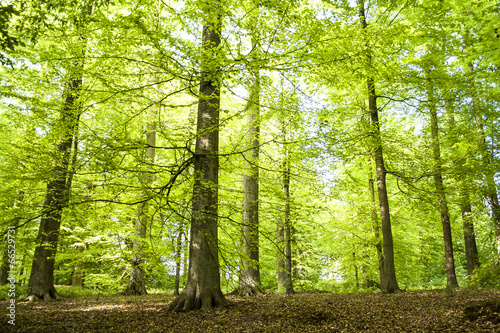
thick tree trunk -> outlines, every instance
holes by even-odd
[[[29,285],[30,291],[27,299],[31,301],[38,299],[56,299],[58,295],[54,287],[54,271],[55,257],[57,249],[62,210],[67,201],[69,193],[69,187],[67,183],[69,179],[68,171],[73,140],[79,119],[81,109],[77,102],[77,100],[82,82],[81,76],[71,80],[67,89],[61,123],[63,126],[63,132],[61,140],[57,147],[57,158],[47,188],[42,217],[36,241],[37,245],[35,250]],[[82,64],[75,63],[75,68],[82,68]]]
[[[493,169],[491,166],[492,160],[492,156],[487,144],[483,121],[479,106],[479,102],[475,91],[473,91],[472,101],[473,103],[473,111],[476,122],[478,137],[478,147],[482,157],[484,172],[486,183],[485,196],[488,200],[491,210],[491,218],[494,226],[496,238],[498,260],[500,263],[500,206],[497,187],[495,181],[495,174]],[[474,81],[474,67],[472,62],[468,62],[468,72],[471,77],[470,82],[473,90],[475,86]]]
[[[242,249],[243,255],[241,259],[241,268],[237,293],[244,296],[257,295],[261,294],[263,290],[261,286],[259,262],[259,186],[258,182],[259,176],[259,136],[260,114],[259,104],[260,90],[260,84],[259,71],[258,70],[251,70],[253,78],[252,84],[249,90],[249,98],[247,106],[247,130],[246,139],[249,149],[249,153],[246,157],[248,172],[243,175],[243,207],[242,240]],[[256,49],[255,43],[252,39],[253,48]]]
[[[437,114],[435,105],[432,81],[430,77],[430,73],[428,69],[426,69],[426,74],[427,78],[426,83],[427,94],[431,121],[431,133],[432,139],[433,155],[435,166],[434,180],[437,196],[438,194],[438,203],[443,229],[443,234],[445,253],[445,257],[447,280],[447,288],[454,288],[458,286],[455,270],[453,247],[450,219],[447,201],[443,184],[441,155],[440,151],[439,128]]]
[[[371,136],[375,145],[374,154],[378,194],[379,199],[381,223],[382,227],[383,249],[384,260],[383,265],[383,270],[385,279],[381,280],[381,290],[385,293],[392,293],[400,291],[396,278],[392,232],[386,184],[386,173],[380,131],[380,126],[378,110],[376,100],[377,98],[374,79],[371,77],[367,77],[367,84],[369,107],[371,123]],[[364,0],[359,0],[359,11],[361,27],[364,31],[368,26],[365,17]],[[370,47],[366,41],[366,48],[367,69],[371,69],[371,60]]]
[[[144,202],[140,206],[135,222],[135,229],[134,238],[132,243],[133,251],[133,255],[131,263],[131,271],[129,283],[126,289],[123,293],[129,295],[143,295],[148,294],[145,285],[145,276],[144,263],[145,259],[144,244],[146,236],[148,219],[148,203]],[[148,129],[146,133],[146,140],[148,147],[145,151],[145,162],[149,165],[154,163],[155,156],[156,132],[155,124],[153,123],[148,125]],[[143,174],[143,184],[147,189],[153,181],[153,177],[147,172]],[[143,197],[147,197],[147,194],[145,190],[142,194]]]
[[[213,1],[205,8],[206,20],[203,29],[202,41],[203,45],[202,72],[200,88],[200,98],[198,106],[197,137],[194,158],[193,210],[191,224],[188,282],[181,293],[169,306],[169,310],[176,311],[185,311],[196,309],[210,310],[214,307],[227,305],[227,301],[221,292],[218,253],[218,176],[219,162],[218,158],[219,144],[220,72],[219,67],[219,48],[221,40],[221,10],[219,1]]]
[[[78,102],[82,81],[83,69],[84,65],[82,60],[75,60],[65,93],[64,105],[60,122],[62,129],[61,137],[56,149],[56,157],[49,182],[48,182],[45,199],[42,210],[42,216],[37,237],[29,284],[30,290],[26,300],[31,301],[39,299],[50,300],[58,297],[54,284],[54,270],[55,258],[57,250],[62,210],[69,200],[69,193],[71,186],[72,175],[69,171],[71,152],[74,138],[77,134],[79,118],[82,111],[81,106]],[[82,16],[90,16],[92,12],[92,7],[88,6]],[[82,59],[86,50],[82,50]],[[81,40],[85,38],[81,36]]]

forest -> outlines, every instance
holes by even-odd
[[[375,297],[432,297],[500,297],[500,208],[498,192],[500,181],[500,4],[493,0],[241,0],[13,0],[0,1],[0,255],[0,301],[18,306],[18,318],[25,306],[58,306],[40,301],[88,297],[98,303],[110,295],[140,306],[161,298],[165,312],[186,312],[197,309],[223,311],[244,299],[249,307],[263,296],[271,304],[294,300],[356,294],[375,302]],[[303,315],[316,323],[334,318],[323,313]],[[500,303],[489,300],[490,307],[498,320]],[[246,331],[266,331],[255,326]],[[230,319],[218,319],[219,327]]]

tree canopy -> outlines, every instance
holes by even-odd
[[[224,295],[247,284],[246,294],[270,291],[324,290],[337,291],[379,290],[390,293],[402,290],[465,286],[499,287],[500,266],[499,144],[500,98],[500,8],[494,0],[435,1],[429,0],[201,1],[83,0],[61,1],[3,1],[0,10],[0,182],[1,236],[7,240],[10,229],[15,230],[15,261],[19,292],[32,298],[56,298],[59,284],[143,294],[148,290],[184,290],[172,306],[175,311],[226,305]],[[0,275],[0,284],[7,284],[9,259],[6,240]],[[49,275],[45,288],[36,283]]]

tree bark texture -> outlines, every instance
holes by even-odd
[[[246,140],[249,150],[245,157],[247,164],[248,171],[243,175],[243,202],[242,247],[241,269],[239,279],[238,294],[246,296],[261,294],[263,291],[261,287],[259,261],[259,156],[259,143],[260,111],[259,107],[260,87],[259,71],[258,70],[251,70],[253,82],[249,90],[249,97],[247,107],[247,129]],[[252,39],[252,44],[255,50],[256,46]]]
[[[379,227],[376,205],[374,184],[374,180],[372,174],[372,170],[370,166],[369,175],[369,187],[371,202],[372,209],[371,210],[371,217],[374,235],[375,241],[375,245],[377,253],[378,263],[381,285],[384,284],[381,282],[385,280],[384,267],[384,259],[382,247],[382,244],[380,240],[380,225]],[[370,160],[370,165],[372,162]]]
[[[376,171],[377,186],[379,201],[383,243],[383,254],[384,260],[383,265],[384,279],[381,279],[381,290],[385,293],[392,293],[400,291],[396,278],[392,232],[386,183],[386,173],[380,131],[380,124],[377,103],[377,98],[374,79],[368,75],[367,82],[369,108],[371,123],[371,136],[375,145],[374,152]],[[362,30],[366,30],[368,26],[365,18],[364,1],[359,0],[359,13]],[[370,47],[366,40],[366,48],[367,70],[371,70],[371,60]]]
[[[447,201],[443,182],[442,171],[442,163],[440,150],[439,127],[436,108],[435,104],[432,80],[430,77],[430,71],[426,68],[426,86],[431,122],[431,132],[434,163],[435,163],[434,182],[438,199],[438,207],[440,212],[443,229],[443,234],[445,254],[445,258],[447,281],[447,288],[453,288],[458,287],[457,277],[456,279],[455,269],[450,219]]]
[[[186,311],[196,309],[210,310],[214,307],[227,305],[227,301],[221,291],[218,254],[218,176],[219,162],[218,158],[219,144],[220,73],[218,56],[220,52],[221,32],[221,10],[219,1],[213,1],[205,8],[206,20],[203,28],[202,41],[203,45],[202,72],[200,87],[200,97],[198,106],[197,135],[194,158],[193,212],[192,213],[190,243],[188,280],[184,289],[181,293],[169,306],[169,310],[176,311]]]
[[[27,299],[31,301],[38,299],[54,299],[58,296],[53,284],[54,278],[54,267],[58,241],[62,210],[68,199],[69,191],[69,169],[71,150],[78,125],[81,109],[78,103],[79,92],[82,84],[81,72],[76,71],[76,77],[70,79],[66,93],[64,105],[60,122],[63,128],[61,138],[56,149],[56,158],[50,179],[47,187],[42,216],[36,241],[36,245],[29,284],[30,290]],[[73,66],[81,71],[83,64],[75,61]]]
[[[32,301],[39,299],[50,300],[58,297],[54,284],[54,268],[60,230],[62,210],[68,201],[72,177],[69,167],[73,142],[77,133],[79,120],[82,109],[78,100],[80,96],[84,64],[83,59],[85,52],[85,47],[82,51],[82,61],[75,60],[71,69],[66,90],[60,123],[62,130],[60,140],[56,148],[56,156],[47,187],[45,199],[42,210],[42,216],[36,240],[36,246],[33,259],[29,284],[30,292],[25,300]],[[92,7],[87,5],[83,17],[92,15]],[[85,40],[85,36],[80,36],[80,41]]]

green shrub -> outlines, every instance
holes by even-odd
[[[474,271],[474,275],[470,279],[468,285],[469,287],[478,288],[476,287],[487,288],[500,288],[500,264],[496,261],[490,261],[485,263],[478,268]]]
[[[28,290],[29,292],[28,286],[23,286],[15,285],[15,299],[18,300],[28,295]],[[9,296],[10,284],[7,284],[3,286],[0,286],[0,301],[4,301],[12,298],[10,297]]]

